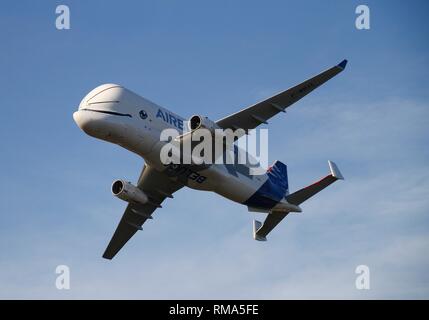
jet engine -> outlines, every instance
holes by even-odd
[[[111,188],[113,195],[124,201],[129,202],[133,202],[141,204],[145,204],[149,201],[148,196],[141,190],[129,182],[122,180],[117,180],[113,182],[113,183]]]
[[[189,129],[192,131],[202,128],[208,129],[213,134],[215,133],[215,129],[221,129],[217,124],[206,117],[204,117],[197,115],[193,115],[190,119],[188,123]]]

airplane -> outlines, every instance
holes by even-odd
[[[173,193],[186,186],[194,189],[214,192],[230,200],[247,206],[249,211],[267,213],[264,223],[253,219],[253,239],[265,242],[269,233],[291,212],[301,212],[300,204],[307,200],[337,180],[342,180],[343,176],[334,162],[328,161],[330,171],[328,175],[316,182],[293,193],[289,193],[287,167],[284,163],[277,161],[260,175],[250,175],[247,165],[234,165],[215,164],[202,166],[173,164],[165,165],[160,159],[160,150],[167,142],[160,140],[160,133],[165,129],[172,128],[184,133],[187,123],[190,131],[200,128],[244,129],[246,132],[257,127],[287,108],[344,70],[348,60],[342,62],[297,85],[242,110],[216,121],[200,115],[194,115],[188,120],[156,104],[117,84],[103,84],[90,91],[82,100],[77,111],[73,113],[73,119],[81,130],[93,137],[116,144],[144,158],[144,165],[136,185],[124,180],[115,180],[111,187],[112,194],[128,203],[124,213],[103,255],[104,259],[112,259],[138,230],[142,230],[142,226],[161,205],[166,198],[173,198]]]

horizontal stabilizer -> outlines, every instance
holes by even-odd
[[[328,161],[329,166],[330,170],[330,174],[325,177],[317,182],[309,186],[295,192],[285,197],[289,204],[297,205],[297,206],[325,188],[337,180],[344,179],[341,173],[338,168],[334,162]],[[263,224],[255,219],[253,227],[253,236],[255,240],[262,241],[267,241],[266,236],[286,217],[289,212],[272,212],[268,214]]]
[[[310,185],[287,196],[286,198],[288,202],[295,205],[299,205],[328,186],[339,179],[343,180],[344,179],[341,173],[338,168],[334,162],[328,161],[330,169],[330,174],[318,181]]]
[[[263,224],[261,222],[254,220],[254,239],[260,241],[267,241],[266,237],[270,231],[276,227],[287,215],[289,213],[285,212],[278,212],[274,213],[268,214]]]

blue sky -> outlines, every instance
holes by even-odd
[[[0,216],[0,298],[7,298],[294,298],[429,298],[429,217],[429,158],[428,51],[429,25],[427,21],[428,3],[424,1],[162,1],[2,1],[0,5],[0,90],[2,98]],[[110,195],[109,187],[116,177],[136,181],[143,164],[142,159],[118,147],[86,136],[73,122],[72,115],[84,95],[97,85],[108,82],[118,83],[185,117],[198,113],[216,120],[299,82],[343,60],[349,59],[347,70],[270,122],[270,162],[278,159],[288,164],[290,190],[301,188],[327,172],[327,159],[336,160],[346,178],[304,204],[302,214],[288,216],[264,244],[252,240],[252,215],[243,207],[213,194],[184,189],[169,201],[113,261],[105,261],[101,256],[126,205]],[[55,27],[55,7],[60,4],[69,5],[71,12],[71,30],[58,31]],[[69,265],[71,272],[71,290],[58,291],[55,286],[55,267],[60,264]],[[360,31],[355,28],[355,7],[366,3],[371,11],[371,30]],[[355,289],[355,267],[362,264],[368,265],[371,273],[371,290]]]

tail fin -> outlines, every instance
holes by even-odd
[[[295,192],[291,194],[286,197],[287,201],[291,204],[298,205],[305,201],[331,184],[336,181],[344,179],[341,173],[338,168],[334,162],[329,161],[330,174],[326,176],[322,179],[315,183],[309,186]],[[253,229],[253,236],[255,240],[264,241],[266,240],[266,236],[277,226],[288,213],[289,212],[271,212],[267,217],[263,224],[255,219]],[[285,168],[287,167],[283,164],[279,163]],[[277,162],[272,166],[274,167]],[[287,180],[287,174],[286,176],[286,182]]]
[[[277,160],[272,166],[268,168],[267,173],[268,176],[272,182],[278,186],[281,191],[283,195],[287,195],[289,192],[287,169],[287,165]]]

